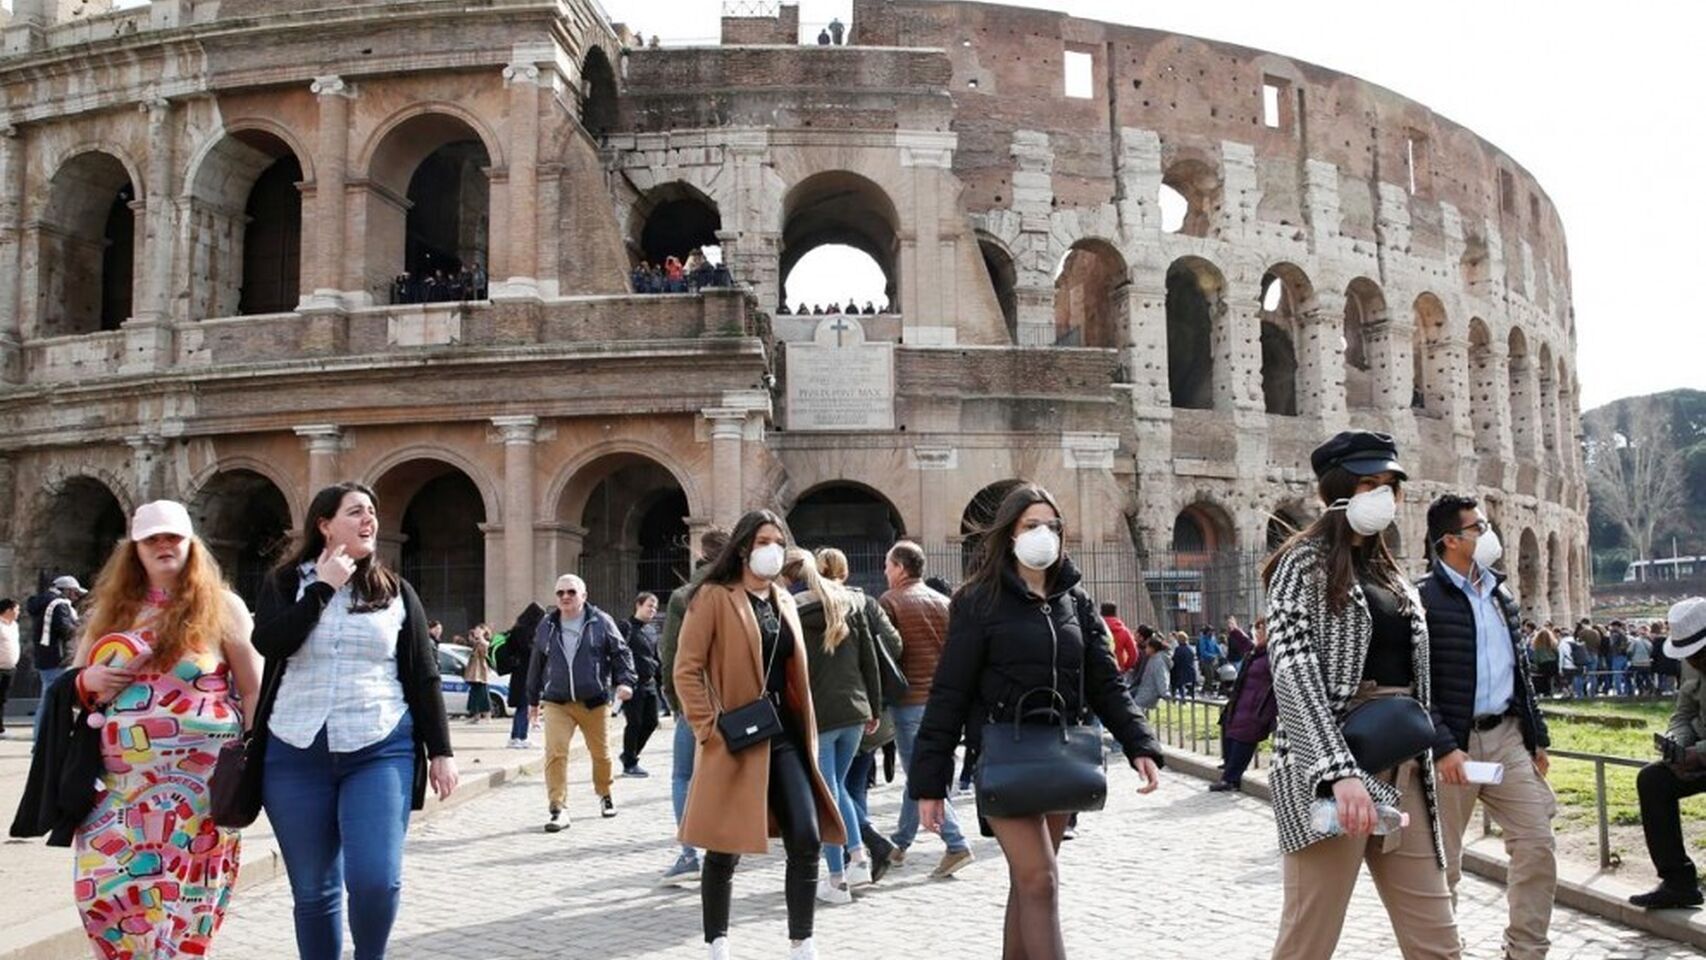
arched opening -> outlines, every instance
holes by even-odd
[[[1518,599],[1524,612],[1530,614],[1536,607],[1542,594],[1541,568],[1544,561],[1540,553],[1537,537],[1532,529],[1525,528],[1521,534],[1517,564],[1520,592]]]
[[[564,504],[570,522],[585,530],[578,567],[592,601],[619,619],[631,613],[630,602],[639,591],[649,591],[663,597],[687,580],[692,567],[687,518],[690,514],[688,500],[676,477],[662,464],[638,454],[620,453],[601,458],[584,469],[565,491]]]
[[[485,534],[481,528],[487,520],[484,500],[477,485],[461,470],[443,461],[423,458],[410,460],[391,468],[374,485],[380,515],[380,551],[414,586],[429,617],[442,621],[447,634],[465,631],[470,626],[486,620],[486,561]]]
[[[1212,409],[1216,406],[1217,388],[1214,358],[1218,330],[1227,309],[1224,300],[1225,282],[1219,271],[1206,261],[1187,257],[1174,262],[1166,274],[1166,308],[1170,397],[1173,408]]]
[[[979,236],[980,253],[1011,342],[1017,342],[1017,296],[1016,289],[1017,277],[1016,266],[1011,256],[1004,247],[991,238]]]
[[[660,266],[672,256],[684,264],[695,249],[718,263],[722,262],[718,233],[722,228],[720,212],[710,197],[691,185],[678,181],[661,185],[646,192],[635,204],[630,221],[630,255],[635,261]]]
[[[244,130],[222,136],[203,158],[192,181],[189,196],[191,273],[195,281],[190,286],[190,314],[195,319],[283,312],[294,309],[300,299],[301,197],[298,185],[304,175],[299,159],[282,138],[262,130]]]
[[[1172,555],[1150,574],[1150,587],[1158,610],[1174,629],[1194,630],[1204,623],[1219,623],[1227,613],[1247,612],[1241,574],[1245,566],[1238,552],[1235,528],[1228,513],[1217,504],[1201,500],[1182,509],[1174,519],[1171,541]]]
[[[1162,231],[1196,237],[1208,237],[1219,214],[1223,200],[1223,185],[1217,169],[1202,161],[1192,159],[1176,161],[1164,171],[1158,202],[1162,212]]]
[[[1538,376],[1538,390],[1541,408],[1538,429],[1541,444],[1549,469],[1557,470],[1558,440],[1558,409],[1556,391],[1553,378],[1554,366],[1551,350],[1549,344],[1542,344],[1539,355]]]
[[[1054,299],[1056,346],[1116,347],[1122,339],[1120,319],[1129,289],[1129,277],[1124,259],[1112,245],[1103,240],[1080,240],[1070,248],[1057,268]]]
[[[1534,383],[1534,365],[1524,336],[1520,329],[1513,328],[1509,334],[1507,365],[1512,437],[1516,455],[1520,459],[1532,459],[1536,456],[1537,410]]]
[[[895,312],[900,304],[898,266],[900,215],[884,190],[869,179],[847,171],[829,171],[810,176],[793,187],[785,198],[779,268],[781,301],[797,312],[802,303],[810,313],[834,305],[839,313],[851,302],[863,312],[866,301],[882,312]],[[874,286],[880,274],[881,288]]]
[[[863,485],[842,482],[817,486],[798,499],[788,514],[787,521],[796,543],[804,548],[834,547],[843,551],[849,559],[849,583],[876,594],[884,590],[883,562],[889,548],[906,533],[898,511],[887,498]]]
[[[1448,408],[1449,373],[1445,368],[1446,315],[1443,306],[1437,297],[1430,293],[1423,293],[1413,302],[1414,330],[1412,342],[1413,373],[1411,406],[1414,410],[1436,418],[1445,416]]]
[[[1561,617],[1568,606],[1568,591],[1566,561],[1557,533],[1548,534],[1546,559],[1547,563],[1548,603],[1547,615],[1554,619]]]
[[[403,121],[388,132],[372,157],[367,207],[368,285],[380,302],[426,302],[481,298],[485,295],[490,223],[490,155],[483,140],[468,122],[448,114],[425,113]]]
[[[1373,410],[1376,406],[1376,376],[1370,354],[1370,342],[1375,328],[1386,323],[1386,305],[1379,287],[1368,278],[1360,277],[1351,281],[1346,290],[1343,332],[1343,347],[1345,374],[1345,401],[1347,410]]]
[[[238,469],[218,472],[198,493],[190,507],[196,529],[213,554],[235,591],[253,609],[266,573],[287,551],[293,540],[293,520],[284,495],[271,480],[252,470]]]
[[[1498,399],[1499,373],[1488,327],[1480,317],[1471,318],[1469,326],[1469,369],[1471,381],[1471,409],[1476,453],[1485,456],[1497,455],[1499,448]]]
[[[54,494],[43,518],[37,560],[39,567],[54,576],[67,574],[75,576],[86,587],[92,587],[96,575],[108,558],[117,542],[128,535],[128,519],[118,499],[103,482],[86,476],[67,479]]]
[[[1261,283],[1260,320],[1261,371],[1265,410],[1270,414],[1295,417],[1299,411],[1299,362],[1296,348],[1302,329],[1301,307],[1313,297],[1308,278],[1294,265],[1280,264],[1265,273]]]
[[[1025,481],[1013,478],[999,481],[988,485],[978,491],[963,509],[960,527],[961,540],[961,573],[968,569],[971,561],[981,543],[985,533],[993,523],[1001,504],[1010,493]]]
[[[582,90],[580,103],[582,126],[596,137],[606,134],[617,125],[619,110],[616,76],[608,57],[600,46],[592,46],[583,61],[581,74]]]
[[[87,151],[64,163],[50,181],[48,202],[42,216],[37,267],[39,274],[38,312],[40,336],[56,336],[116,330],[133,312],[134,259],[136,254],[135,191],[127,167],[113,155]]]

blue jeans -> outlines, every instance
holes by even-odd
[[[283,854],[293,896],[296,939],[300,960],[337,960],[342,956],[344,892],[348,892],[351,936],[357,960],[382,960],[399,905],[403,848],[410,812],[415,750],[410,716],[406,713],[395,729],[380,742],[350,753],[331,753],[324,728],[309,748],[298,749],[272,736],[267,746],[262,800]]]
[[[1628,697],[1631,693],[1628,672],[1628,657],[1621,655],[1614,655],[1611,659],[1611,669],[1613,673],[1613,687],[1615,694]]]
[[[512,724],[510,735],[511,739],[519,741],[527,741],[530,724],[530,711],[528,706],[524,704],[513,708]]]
[[[66,668],[40,668],[39,672],[41,679],[41,693],[38,700],[38,705],[33,724],[33,731],[32,754],[35,744],[40,742],[42,727],[44,720],[48,689],[66,672]]]
[[[879,749],[856,754],[843,781],[844,785],[857,813],[862,825],[869,822],[868,792],[870,778]]]
[[[925,709],[924,705],[911,706],[898,706],[893,709],[896,728],[896,740],[901,761],[910,774],[910,761]],[[897,830],[892,839],[895,846],[903,850],[907,849],[915,839],[919,828],[919,820],[916,801],[912,799],[909,788],[904,795]],[[955,852],[967,850],[968,846],[959,826],[952,802],[944,801],[944,820],[941,830],[941,836],[949,851]]]
[[[839,844],[823,844],[823,852],[831,876],[840,876],[844,870],[844,855],[850,855],[863,847],[859,826],[859,813],[847,790],[845,779],[856,755],[863,736],[862,724],[855,724],[828,731],[820,731],[818,746],[820,771],[837,805],[846,829],[846,846]]]
[[[696,740],[693,729],[683,716],[677,711],[673,739],[672,775],[672,803],[676,824],[679,825],[683,814],[694,767]],[[682,855],[696,858],[696,849],[683,843]]]

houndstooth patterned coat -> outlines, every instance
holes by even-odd
[[[1400,793],[1395,787],[1359,769],[1338,728],[1363,680],[1365,660],[1374,625],[1362,587],[1353,580],[1350,601],[1340,613],[1328,610],[1324,544],[1318,540],[1300,540],[1279,560],[1268,588],[1268,629],[1274,688],[1279,708],[1270,781],[1281,850],[1291,854],[1327,837],[1310,828],[1310,809],[1323,785],[1351,775],[1361,778],[1375,803],[1398,806]],[[1415,588],[1407,582],[1401,584],[1410,605],[1414,672],[1420,703],[1431,707],[1429,651],[1425,617]],[[1437,865],[1445,867],[1431,752],[1424,755],[1421,773]]]

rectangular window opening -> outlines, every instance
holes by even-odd
[[[1412,195],[1428,190],[1430,183],[1428,160],[1428,140],[1422,132],[1413,129],[1405,131],[1406,141],[1405,145],[1407,174],[1409,190]]]
[[[1500,209],[1505,213],[1516,213],[1516,202],[1514,182],[1514,177],[1509,171],[1500,169],[1498,183],[1499,189]]]
[[[1064,59],[1064,84],[1065,96],[1070,98],[1087,99],[1094,98],[1094,84],[1093,55],[1087,52],[1067,50]]]
[[[1281,102],[1280,87],[1273,83],[1269,82],[1263,84],[1263,113],[1264,125],[1269,128],[1279,128],[1281,123],[1280,110]]]

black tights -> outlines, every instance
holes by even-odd
[[[769,810],[778,821],[786,853],[785,892],[791,940],[800,941],[812,938],[821,846],[815,796],[802,752],[790,735],[777,736],[770,742]],[[740,858],[738,854],[707,851],[701,879],[703,928],[707,944],[727,935],[730,920],[733,874]]]
[[[1002,959],[1007,960],[1064,960],[1065,954],[1059,915],[1057,855],[1068,820],[1067,814],[1008,818],[988,818],[1008,864],[1010,887],[1005,916]]]

